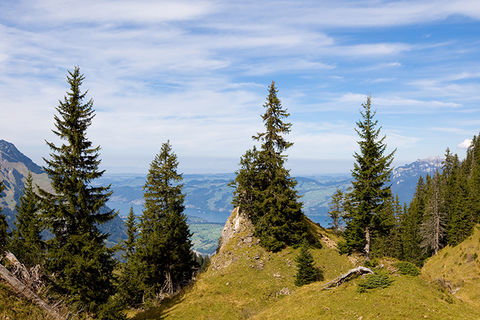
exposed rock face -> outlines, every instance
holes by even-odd
[[[217,252],[221,252],[225,245],[231,241],[236,241],[235,245],[238,246],[244,246],[242,245],[250,246],[258,243],[258,239],[254,238],[253,231],[254,233],[254,227],[251,221],[245,215],[241,214],[237,206],[232,212],[225,225],[220,239],[219,246]]]
[[[239,208],[238,207],[233,210],[224,227],[219,242],[219,246],[216,254],[212,257],[211,267],[215,270],[226,268],[233,262],[239,258],[235,253],[236,250],[243,247],[251,247],[258,244],[259,240],[254,235],[254,226],[248,217],[240,213]],[[263,262],[260,259],[252,264],[251,268],[263,269]]]

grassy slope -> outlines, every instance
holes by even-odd
[[[256,244],[256,239],[251,236],[251,230],[247,228],[235,234],[222,248],[221,252],[213,258],[212,264],[208,271],[202,274],[194,286],[183,295],[159,308],[149,310],[136,316],[135,319],[204,319],[247,319],[263,310],[278,301],[285,299],[285,295],[281,294],[282,289],[291,293],[297,289],[294,285],[295,264],[294,260],[298,250],[292,248],[288,248],[278,253],[269,253]],[[347,270],[352,266],[347,257],[338,255],[335,249],[331,249],[324,246],[324,248],[312,250],[316,263],[323,268],[327,279]],[[323,230],[315,226],[317,232],[324,232]]]
[[[326,291],[321,291],[322,283],[316,283],[303,287],[296,292],[279,303],[275,304],[260,314],[252,318],[256,320],[279,319],[340,319],[344,320],[373,319],[476,319],[480,319],[480,311],[440,290],[433,287],[427,282],[419,277],[399,276],[393,276],[394,282],[390,287],[383,289],[375,289],[365,293],[358,293],[356,284],[358,280],[345,284],[338,288]]]
[[[8,286],[2,282],[0,282],[0,319],[11,320],[35,320],[48,319],[44,312],[34,305],[19,297],[8,288]]]
[[[432,281],[441,284],[452,292],[455,292],[455,296],[480,308],[480,225],[477,225],[473,234],[462,243],[454,247],[448,246],[440,251],[437,255],[427,260],[422,270],[423,276]]]
[[[135,319],[237,319],[275,320],[280,319],[469,319],[480,319],[480,309],[453,296],[445,290],[421,277],[415,277],[392,274],[395,283],[385,289],[377,289],[364,293],[357,293],[357,279],[332,290],[322,291],[323,282],[316,283],[300,288],[294,286],[295,263],[294,259],[298,250],[288,248],[278,253],[268,253],[256,244],[256,238],[251,239],[251,231],[246,228],[235,234],[222,248],[221,252],[213,258],[212,265],[207,272],[201,275],[195,285],[182,295],[160,307],[138,314]],[[325,281],[330,280],[353,266],[347,257],[338,255],[337,251],[324,245],[322,249],[312,250],[317,265],[325,271]],[[474,250],[479,251],[480,230],[478,235],[464,243],[472,252],[464,250],[457,254],[470,262]],[[454,272],[462,272],[464,264],[455,264]],[[470,264],[471,278],[479,275],[478,269],[472,269]],[[312,224],[318,233],[327,235],[326,231]],[[288,287],[289,295],[282,295],[281,290]],[[452,253],[451,261],[457,261],[458,257]],[[329,238],[337,241],[333,235],[328,234]],[[432,261],[432,265],[439,266],[438,262]],[[436,269],[432,268],[432,272],[437,273]],[[430,260],[426,266],[427,271]]]

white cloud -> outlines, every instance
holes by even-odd
[[[328,120],[319,120],[326,110],[357,112],[367,96],[355,84],[394,82],[398,77],[392,73],[407,68],[409,61],[402,58],[427,49],[427,45],[360,37],[342,34],[342,28],[360,28],[405,25],[441,20],[456,13],[480,19],[479,6],[466,0],[455,6],[451,1],[301,1],[225,1],[111,1],[76,1],[47,0],[39,1],[0,2],[0,97],[2,137],[21,145],[36,146],[51,138],[52,116],[57,102],[65,93],[65,71],[79,64],[86,75],[85,88],[89,88],[98,112],[91,133],[94,142],[102,145],[106,163],[147,161],[163,140],[170,139],[178,153],[185,157],[238,157],[251,143],[250,136],[260,129],[261,123],[259,116],[270,78],[280,78],[280,96],[288,107],[306,117],[298,121],[292,136],[296,143],[291,155],[302,158],[326,157],[331,158],[349,157],[355,145],[350,123],[346,124]],[[417,80],[412,75],[407,82],[419,88],[412,94],[395,88],[390,92],[373,92],[373,105],[383,113],[400,114],[417,114],[462,109],[464,99],[479,100],[479,83],[464,84],[458,81],[478,79],[478,69],[452,71],[449,78],[428,78]],[[373,80],[357,81],[351,73],[354,68],[359,72],[367,72]],[[394,142],[404,146],[414,144],[415,140],[400,134]],[[37,161],[48,152],[43,147],[35,157]],[[290,76],[302,75],[302,80],[290,80]]]
[[[458,147],[463,149],[467,149],[471,146],[472,142],[472,140],[470,139],[465,139],[465,140],[457,145]]]

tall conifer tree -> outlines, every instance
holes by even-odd
[[[420,228],[424,218],[425,206],[426,191],[424,179],[420,176],[417,183],[416,191],[408,209],[404,212],[401,218],[401,225],[402,231],[401,235],[403,251],[402,259],[409,261],[418,265],[421,265],[426,256],[425,255],[420,246],[422,239]]]
[[[131,207],[125,224],[127,236],[127,238],[124,242],[124,252],[125,250],[124,257],[126,259],[128,259],[134,255],[135,249],[137,231],[137,227],[135,215],[132,207]]]
[[[42,263],[43,257],[44,244],[41,238],[41,233],[42,229],[41,224],[42,223],[39,214],[39,199],[34,189],[32,176],[30,171],[25,181],[23,194],[20,199],[19,204],[16,208],[16,219],[15,223],[16,229],[13,231],[11,245],[10,244],[11,250],[24,265],[31,266]]]
[[[290,175],[289,171],[284,166],[286,159],[284,152],[293,145],[283,137],[291,131],[291,124],[284,121],[290,115],[283,107],[277,95],[277,90],[273,81],[269,88],[269,92],[265,105],[264,103],[265,113],[261,116],[265,126],[265,132],[259,133],[252,138],[260,142],[260,150],[250,149],[241,160],[241,168],[237,174],[235,182],[236,187],[233,205],[239,206],[241,211],[249,216],[255,227],[255,234],[260,240],[261,245],[271,251],[277,251],[288,245],[300,244],[302,240],[308,237],[307,228],[298,194],[295,189],[296,182]]]
[[[382,216],[385,201],[391,197],[391,190],[388,184],[390,177],[391,170],[390,166],[393,159],[394,152],[389,154],[385,154],[386,149],[385,136],[380,137],[380,133],[381,127],[377,128],[378,122],[374,117],[375,113],[371,108],[371,98],[368,97],[366,103],[362,105],[363,111],[361,111],[362,120],[357,122],[357,127],[356,131],[360,138],[358,142],[360,148],[360,152],[354,155],[355,160],[354,167],[352,171],[353,183],[352,181],[353,188],[351,198],[353,209],[348,215],[345,234],[346,244],[348,251],[355,251],[364,253],[367,258],[369,258],[372,244],[372,235],[379,231],[384,232],[385,220]]]
[[[145,295],[152,297],[160,293],[173,293],[190,281],[196,268],[192,249],[191,236],[184,213],[184,196],[182,192],[182,175],[177,172],[178,161],[176,156],[171,149],[171,145],[167,142],[162,145],[160,152],[151,163],[144,189],[145,207],[140,224],[140,233],[136,250],[136,258],[142,268]]]
[[[121,265],[117,288],[117,301],[124,307],[128,306],[133,307],[137,307],[141,303],[143,295],[143,280],[142,269],[137,262],[136,258],[137,236],[137,224],[133,208],[131,208],[125,225],[126,228],[127,238],[123,243],[123,247],[124,253],[122,257],[124,261]]]
[[[440,174],[437,171],[427,185],[428,197],[426,203],[424,220],[421,226],[421,234],[422,238],[421,247],[427,252],[431,252],[435,254],[444,246],[445,242],[444,242],[446,234],[446,220],[447,216],[444,210],[445,210],[444,195],[442,194],[443,180]]]
[[[81,87],[84,77],[77,66],[73,71],[69,71],[67,79],[70,88],[63,100],[56,109],[58,114],[54,116],[55,124],[54,134],[63,141],[60,146],[52,142],[46,142],[51,150],[50,159],[44,159],[46,163],[45,170],[50,178],[54,193],[49,193],[40,189],[43,210],[53,237],[48,243],[48,250],[46,258],[46,266],[55,276],[56,290],[67,297],[70,303],[79,308],[93,314],[97,314],[112,293],[112,272],[114,265],[113,252],[104,245],[107,235],[100,232],[97,226],[112,219],[116,213],[103,209],[111,193],[109,187],[93,186],[92,182],[102,176],[104,171],[99,170],[100,161],[99,156],[100,147],[94,147],[87,137],[87,131],[95,115],[92,100],[86,100],[86,92],[82,92]]]

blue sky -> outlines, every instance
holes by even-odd
[[[189,173],[228,172],[236,170],[239,157],[252,143],[251,136],[261,129],[260,115],[270,81],[276,80],[283,105],[291,112],[293,128],[290,138],[295,144],[289,152],[289,165],[295,174],[311,174],[345,172],[351,168],[352,155],[356,148],[354,126],[362,102],[370,94],[390,149],[397,148],[396,163],[401,164],[421,158],[442,155],[447,146],[463,156],[468,139],[480,131],[480,2],[475,0],[387,1],[376,0],[366,1],[207,1],[66,1],[62,0],[20,1],[2,0],[0,6],[0,137],[14,143],[37,163],[49,153],[43,139],[55,140],[52,134],[54,109],[66,90],[65,71],[78,64],[86,77],[84,86],[94,100],[97,115],[88,136],[102,147],[103,166],[110,172],[144,172],[162,143],[169,138],[180,159],[182,171]]]

